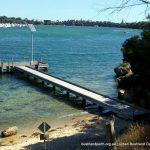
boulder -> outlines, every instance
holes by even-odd
[[[129,103],[133,102],[133,95],[132,91],[126,91],[124,95],[124,98],[127,102],[131,102]]]
[[[118,98],[121,100],[125,99],[124,98],[125,90],[121,89],[119,89],[118,92]]]
[[[15,126],[11,127],[10,127],[6,129],[1,132],[2,137],[8,137],[9,136],[16,135],[18,131],[18,128]]]
[[[34,134],[33,132],[32,137],[35,137],[41,134],[39,131],[34,131]]]
[[[131,67],[129,63],[124,63],[122,64],[121,64],[114,69],[114,73],[115,72],[117,76],[125,76],[127,74],[131,74]]]
[[[118,92],[118,98],[121,100],[125,100],[129,102],[132,102],[133,95],[132,91],[121,89],[119,89]]]

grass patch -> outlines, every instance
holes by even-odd
[[[118,137],[116,142],[120,144],[125,143],[130,144],[126,146],[121,146],[117,147],[117,150],[128,150],[126,149],[131,150],[146,150],[150,149],[150,125],[148,124],[145,125],[143,124],[136,123],[132,125],[123,133],[125,134],[123,134]],[[149,145],[147,145],[148,143],[149,141]],[[143,145],[144,144],[146,145]]]

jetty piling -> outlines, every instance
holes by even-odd
[[[82,102],[82,108],[85,108],[86,106],[86,101],[83,97]]]
[[[66,94],[67,100],[69,100],[70,94],[67,90]]]
[[[53,91],[54,96],[56,93],[56,86],[53,85],[52,87]]]

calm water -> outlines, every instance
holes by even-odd
[[[113,69],[116,65],[120,63],[122,59],[122,55],[120,51],[121,45],[125,39],[133,35],[139,34],[141,30],[110,28],[84,27],[47,26],[36,26],[37,31],[34,35],[34,41],[35,57],[41,57],[48,60],[49,66],[49,73],[92,89],[101,93],[116,97],[116,85],[113,79],[114,74]],[[12,125],[24,127],[37,124],[43,120],[48,121],[52,121],[71,114],[77,114],[82,112],[82,110],[73,107],[60,100],[56,97],[51,96],[50,92],[27,81],[17,77],[8,75],[2,75],[0,78],[0,129]],[[20,60],[29,58],[31,54],[30,42],[31,36],[28,28],[24,27],[25,28],[0,28],[0,58],[3,60],[12,60],[12,56],[14,60]]]

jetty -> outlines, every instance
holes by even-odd
[[[57,87],[63,89],[69,99],[70,94],[72,94],[81,98],[82,100],[82,105],[84,106],[86,105],[86,101],[89,101],[99,106],[99,111],[102,111],[102,107],[103,108],[107,109],[114,113],[123,118],[129,119],[133,119],[140,116],[150,113],[150,111],[143,108],[132,105],[124,101],[118,100],[94,91],[92,90],[76,84],[62,79],[52,75],[42,72],[48,70],[48,63],[43,61],[42,59],[40,60],[36,60],[34,56],[33,41],[33,33],[37,31],[36,30],[33,24],[28,24],[28,26],[31,32],[31,60],[29,61],[14,61],[13,59],[10,61],[1,61],[0,59],[0,72],[1,74],[10,73],[14,73],[18,72],[25,75],[27,77],[33,78],[35,80],[40,80],[42,84],[46,84],[49,85],[50,83],[55,94],[56,88]]]
[[[38,61],[31,61],[11,62],[1,62],[0,65],[0,70],[1,74],[14,72],[18,72],[25,75],[27,77],[33,78],[35,80],[40,80],[42,84],[47,84],[47,85],[51,84],[54,92],[54,94],[57,86],[65,91],[67,96],[69,97],[70,93],[74,95],[82,98],[82,101],[85,106],[86,104],[86,100],[98,105],[100,109],[101,108],[105,108],[116,114],[122,118],[131,119],[150,113],[150,111],[140,107],[133,105],[130,104],[126,102],[118,100],[94,91],[92,90],[76,84],[62,79],[52,75],[48,74],[44,73],[46,72],[40,72],[43,71],[48,70],[48,63],[40,61],[36,60]]]
[[[6,61],[8,62],[4,61],[0,61],[0,72],[3,73],[10,73],[15,71],[15,67],[20,66],[29,66],[34,69],[41,70],[45,71],[48,70],[48,64],[45,60],[45,62],[41,60],[27,61],[15,61],[11,60],[13,61]]]

